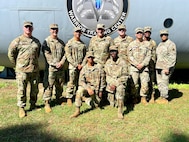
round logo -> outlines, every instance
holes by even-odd
[[[108,35],[115,31],[116,31],[118,26],[123,23],[126,18],[128,6],[128,0],[67,0],[67,6],[68,14],[69,16],[71,21],[75,27],[79,27],[81,28],[84,35],[90,37],[96,35],[96,26],[98,23],[105,24],[106,28],[105,31],[105,35]]]

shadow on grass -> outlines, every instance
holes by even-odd
[[[189,142],[189,136],[184,135],[179,133],[172,133],[171,135],[166,138],[165,137],[163,141],[168,142]]]
[[[183,93],[181,92],[177,89],[171,89],[170,91],[169,89],[168,95],[169,93],[169,97],[168,100],[171,101],[174,99],[179,98],[183,96]],[[155,89],[155,100],[159,98],[160,96],[159,90],[157,89]]]
[[[44,127],[48,127],[46,125],[42,124],[30,124],[24,125],[24,124],[22,125],[17,125],[1,129],[0,132],[0,138],[1,142],[21,142],[25,141],[36,142],[65,142],[82,141],[90,141],[92,140],[88,140],[77,138],[70,138],[65,136],[67,135],[63,134],[59,136],[56,136],[54,135],[50,132]]]

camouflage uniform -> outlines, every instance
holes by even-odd
[[[106,91],[108,91],[108,99],[110,103],[110,105],[115,105],[114,96],[115,94],[115,99],[118,100],[122,100],[123,102],[125,95],[125,90],[128,76],[127,65],[125,60],[120,58],[118,58],[116,62],[113,61],[111,57],[107,61],[104,68],[106,75],[106,81],[107,85],[106,87]],[[116,91],[111,91],[110,88],[111,84],[112,85],[116,86]],[[113,100],[112,98],[113,96]]]
[[[174,42],[173,42],[169,39],[168,39],[164,42],[159,43],[159,44],[156,50],[157,59],[156,64],[156,70],[157,80],[158,88],[160,92],[160,96],[163,98],[168,98],[168,91],[169,79],[172,74],[173,73],[176,62],[176,46]],[[167,34],[168,36],[168,31],[166,30],[162,30],[161,32],[160,30],[160,34]],[[165,69],[169,70],[169,74],[165,74],[163,71],[163,70],[167,70]]]
[[[87,63],[82,69],[80,73],[79,82],[79,86],[78,90],[76,94],[76,98],[75,101],[76,107],[80,107],[82,104],[82,97],[84,96],[88,96],[87,89],[90,88],[94,91],[95,94],[90,97],[86,99],[85,98],[85,102],[89,105],[94,102],[95,104],[99,104],[100,103],[100,99],[98,95],[100,91],[101,93],[105,87],[105,74],[103,70],[100,66],[96,64],[93,66],[89,67]]]
[[[53,86],[54,85],[55,85],[56,93],[56,97],[57,101],[62,95],[63,89],[64,78],[64,74],[63,67],[59,69],[56,68],[56,63],[60,62],[63,65],[66,59],[65,55],[64,54],[64,46],[65,46],[64,42],[60,39],[59,38],[55,39],[54,39],[50,36],[48,36],[45,40],[42,46],[42,49],[44,53],[44,55],[47,61],[49,68],[48,67],[49,72],[48,79],[48,86],[44,93],[43,99],[46,101],[50,100],[52,96]]]
[[[133,40],[133,38],[127,35],[126,34],[125,38],[123,38],[119,36],[114,39],[114,44],[118,46],[119,57],[120,57],[125,60],[128,65],[129,61],[128,63],[127,50],[127,48],[129,45]]]
[[[93,37],[92,37],[89,44],[89,51],[93,51],[94,53],[94,58],[95,56],[94,60],[95,62],[103,66],[104,66],[104,65],[107,60],[109,56],[109,48],[112,44],[113,46],[113,41],[111,37],[109,36],[104,36],[101,38],[97,35]],[[99,28],[105,29],[104,25],[102,24],[98,24],[97,26],[97,30]]]
[[[72,98],[74,94],[77,89],[79,76],[79,70],[77,68],[78,64],[81,64],[83,67],[83,64],[82,63],[86,53],[86,45],[81,41],[77,41],[73,38],[69,40],[65,47],[66,57],[69,63],[69,81],[67,85],[67,90],[66,88],[67,96],[65,97],[70,98]],[[74,86],[76,87],[74,91]]]
[[[150,103],[151,101],[153,104],[154,100],[154,96],[155,92],[154,88],[156,80],[156,73],[155,69],[156,57],[156,46],[157,48],[156,42],[152,39],[150,37],[151,34],[152,28],[148,26],[147,26],[145,27],[144,28],[144,33],[147,32],[149,32],[150,34],[148,38],[144,38],[145,41],[149,41],[150,43],[149,49],[151,50],[151,58],[149,64],[149,75],[150,79],[149,84],[149,93],[151,97]]]
[[[32,36],[31,37],[27,37],[23,35],[21,35],[12,41],[9,47],[8,54],[8,56],[10,60],[16,67],[15,72],[16,70],[16,78],[18,86],[17,99],[17,106],[21,107],[19,108],[24,108],[26,105],[26,91],[28,82],[30,82],[31,86],[30,97],[30,104],[34,106],[37,100],[37,95],[39,91],[38,88],[39,68],[38,62],[38,58],[40,54],[40,49],[41,45],[39,41],[39,40]]]
[[[140,92],[140,96],[145,97],[147,96],[148,89],[149,75],[149,70],[148,68],[149,62],[151,58],[151,51],[149,49],[150,43],[148,41],[144,41],[140,42],[136,40],[132,41],[134,42],[131,42],[128,48],[128,58],[130,62],[131,65],[130,70],[133,81],[135,85],[136,91],[136,93],[138,93],[139,85],[139,79],[140,77],[141,87]],[[143,66],[144,67],[140,70],[136,67],[138,64],[142,64]]]

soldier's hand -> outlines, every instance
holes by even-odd
[[[93,95],[94,93],[94,91],[92,89],[88,88],[87,90],[89,95]]]
[[[169,70],[165,69],[164,68],[163,73],[165,73],[167,76],[169,74]]]
[[[143,65],[139,64],[137,65],[137,69],[141,70],[143,67]]]
[[[58,69],[62,67],[62,64],[60,63],[56,63],[56,68],[58,68]]]
[[[80,70],[82,69],[82,65],[78,64],[77,69]]]
[[[98,96],[99,94],[99,98],[102,98],[102,92],[99,92]]]
[[[116,90],[116,86],[112,85],[111,84],[110,89],[111,91],[115,91]]]

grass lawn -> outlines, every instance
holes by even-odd
[[[81,109],[85,112],[77,118],[71,120],[69,117],[75,110],[74,104],[72,107],[56,105],[52,107],[52,113],[46,114],[43,107],[42,94],[43,91],[42,84],[40,84],[40,90],[37,104],[41,106],[41,110],[27,111],[27,117],[20,119],[18,116],[18,109],[16,106],[16,96],[17,88],[15,80],[8,80],[0,79],[0,142],[189,142],[189,84],[170,84],[170,94],[171,98],[169,104],[165,105],[155,104],[149,104],[146,106],[139,104],[132,106],[125,107],[124,116],[124,120],[117,120],[117,108],[113,108],[109,106],[105,106],[104,109],[98,109],[87,111],[89,107],[83,103]],[[26,111],[29,109],[29,103],[27,103]]]

